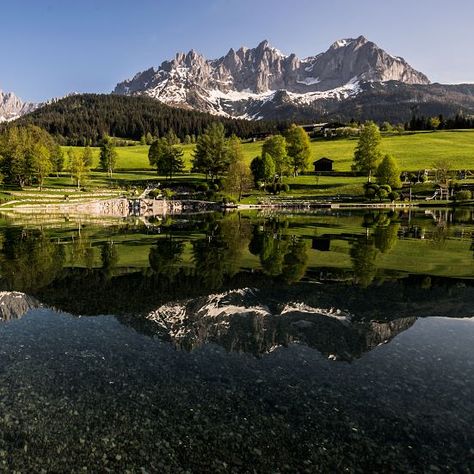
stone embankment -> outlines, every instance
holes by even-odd
[[[19,204],[12,208],[4,208],[5,211],[12,211],[17,214],[53,215],[51,214],[79,215],[95,217],[108,217],[125,218],[131,216],[147,217],[151,216],[171,214],[178,214],[184,212],[201,212],[209,210],[218,209],[219,205],[211,202],[199,201],[174,201],[162,199],[130,199],[122,197],[103,200],[96,200],[85,202],[69,202],[34,204]]]

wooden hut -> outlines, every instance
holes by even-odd
[[[329,172],[333,171],[333,163],[334,161],[326,157],[322,157],[313,163],[315,172]]]

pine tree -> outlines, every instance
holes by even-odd
[[[198,139],[193,159],[193,171],[206,174],[206,177],[217,178],[227,170],[229,165],[228,152],[226,143],[224,126],[220,123],[213,122]]]

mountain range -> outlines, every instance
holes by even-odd
[[[137,74],[133,78],[117,84],[113,93],[125,95],[144,95],[155,98],[169,105],[190,108],[228,117],[252,119],[309,120],[337,120],[363,119],[406,121],[414,114],[455,114],[461,110],[470,113],[474,112],[474,86],[466,85],[457,86],[432,84],[426,75],[416,70],[402,58],[391,55],[361,35],[354,39],[345,39],[334,42],[326,52],[300,60],[295,54],[285,55],[266,41],[261,42],[256,48],[231,49],[225,56],[215,60],[209,60],[193,50],[186,54],[179,52],[173,60],[163,62],[159,68],[151,68]]]
[[[426,75],[418,71],[400,57],[392,55],[364,37],[335,41],[325,52],[301,59],[294,54],[286,55],[263,40],[256,48],[230,49],[226,55],[218,59],[208,59],[194,50],[176,54],[175,58],[136,74],[133,78],[118,83],[112,93],[116,95],[150,97],[170,106],[189,109],[229,118],[277,120],[298,122],[366,120],[406,122],[414,115],[437,115],[474,114],[474,84],[451,85],[432,84]],[[39,107],[44,104],[24,103],[13,94],[0,92],[0,121],[12,120]]]

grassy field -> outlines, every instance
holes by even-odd
[[[440,159],[449,159],[454,169],[474,169],[474,129],[464,131],[448,131],[424,132],[391,136],[385,136],[382,141],[382,151],[396,157],[402,170],[413,171],[432,167],[433,163]],[[335,171],[350,171],[354,150],[358,139],[339,139],[337,140],[316,140],[311,143],[312,150],[311,161],[325,156],[335,160],[334,167]],[[117,168],[121,170],[151,170],[147,156],[149,147],[145,145],[118,148],[118,157]],[[244,143],[243,150],[248,163],[256,156],[260,154],[262,142]],[[184,150],[184,157],[187,171],[191,170],[191,161],[194,145],[185,145]],[[98,166],[99,149],[94,149],[94,167]]]
[[[148,146],[144,145],[117,148],[118,156],[117,168],[112,178],[108,178],[106,174],[97,170],[99,162],[99,148],[93,148],[94,168],[82,190],[78,191],[67,172],[62,173],[60,177],[48,177],[45,181],[45,190],[39,191],[37,187],[26,188],[20,191],[6,188],[0,193],[0,203],[10,203],[14,206],[32,203],[45,204],[77,199],[86,201],[94,198],[94,192],[103,191],[112,197],[127,190],[138,192],[146,187],[147,182],[159,180],[163,187],[167,187],[167,180],[163,177],[158,176],[148,163]],[[385,136],[382,141],[382,148],[384,152],[392,154],[398,159],[402,170],[417,170],[431,167],[436,160],[443,159],[449,160],[455,169],[474,169],[474,130],[467,131],[450,131],[428,132],[395,136]],[[361,196],[365,178],[350,176],[326,176],[302,175],[295,178],[286,178],[285,182],[290,185],[290,192],[271,199],[301,199],[308,200],[331,196]],[[339,140],[316,140],[311,143],[312,151],[311,162],[323,156],[331,157],[334,161],[334,171],[349,171],[352,163],[352,158],[357,139],[341,139]],[[173,178],[174,183],[182,181],[188,184],[196,184],[205,180],[203,175],[191,174],[192,157],[195,145],[187,145],[183,147],[186,166],[185,172]],[[262,142],[243,143],[243,151],[248,162],[261,153]],[[269,195],[261,191],[253,191],[251,195],[244,198],[243,203],[255,203],[268,199]],[[414,188],[414,193],[432,193],[432,182]],[[473,177],[463,183],[474,182]]]

